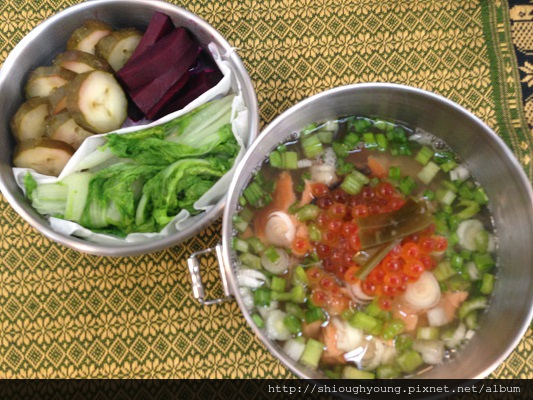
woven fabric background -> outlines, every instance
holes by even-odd
[[[241,378],[288,377],[294,376],[274,358],[256,338],[234,302],[202,308],[192,297],[186,261],[190,253],[215,245],[220,239],[220,220],[193,238],[168,250],[149,255],[129,258],[108,258],[85,255],[50,242],[21,219],[0,195],[0,378],[107,377]],[[528,35],[519,32],[520,12],[510,15],[509,3],[498,0],[283,0],[187,0],[174,2],[202,17],[224,34],[243,59],[257,90],[262,126],[303,98],[329,88],[348,83],[378,81],[403,83],[439,93],[471,110],[499,133],[519,159],[529,177],[533,178],[531,126],[533,122],[533,101],[529,98],[524,108],[521,85],[532,87],[533,61],[521,61],[519,71],[512,40],[528,55],[532,53],[533,30],[532,23],[524,28]],[[2,0],[0,4],[0,63],[21,38],[45,18],[81,0]],[[513,353],[491,376],[533,378],[533,335],[530,329]],[[214,258],[202,258],[204,277],[214,296],[220,292],[218,270]]]

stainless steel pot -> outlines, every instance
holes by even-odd
[[[437,135],[450,145],[465,162],[488,195],[499,241],[499,268],[491,304],[475,336],[454,359],[430,370],[420,377],[427,378],[477,379],[487,376],[509,355],[527,329],[533,314],[533,204],[533,194],[530,183],[516,159],[501,139],[479,119],[460,106],[438,95],[418,89],[394,84],[371,83],[339,87],[316,95],[296,105],[274,120],[261,134],[240,164],[231,185],[223,219],[222,244],[216,247],[226,299],[204,300],[196,253],[188,260],[192,278],[194,295],[206,305],[233,298],[237,301],[247,321],[268,349],[300,378],[319,378],[318,373],[309,370],[291,360],[254,323],[239,294],[234,257],[231,247],[232,229],[232,218],[238,208],[238,200],[252,173],[276,146],[291,134],[312,122],[336,118],[347,115],[377,116],[399,120]]]
[[[75,237],[63,235],[52,230],[48,222],[34,210],[17,185],[12,172],[12,152],[15,144],[9,129],[10,119],[23,101],[24,82],[31,71],[42,65],[50,65],[54,56],[65,50],[66,43],[72,32],[88,19],[97,19],[105,21],[118,28],[132,26],[144,30],[148,24],[153,12],[159,11],[170,16],[175,25],[187,28],[198,40],[204,46],[212,42],[218,47],[220,54],[226,55],[235,72],[235,84],[240,86],[244,99],[249,111],[248,116],[249,132],[246,145],[251,144],[257,135],[259,123],[257,99],[251,80],[240,58],[227,41],[211,26],[201,18],[184,9],[166,2],[157,0],[92,0],[70,7],[43,22],[22,39],[9,55],[5,61],[0,72],[0,189],[13,208],[32,226],[52,240],[77,250],[88,253],[109,256],[128,256],[152,252],[169,247],[195,235],[221,215],[225,201],[224,197],[195,224],[179,232],[158,240],[119,246],[115,244],[96,244]]]

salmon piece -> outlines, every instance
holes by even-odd
[[[468,292],[464,291],[459,291],[457,292],[449,292],[443,293],[438,305],[439,306],[443,307],[445,312],[446,316],[450,321],[454,319],[456,311],[460,306],[468,297]]]
[[[308,324],[304,322],[302,325],[302,333],[303,337],[308,338],[312,338],[316,340],[318,340],[320,336],[322,328],[322,323],[324,322],[319,320]]]
[[[405,326],[405,331],[409,332],[414,331],[417,327],[419,321],[419,317],[418,312],[402,304],[396,303],[393,310],[393,318],[398,319],[404,322]]]
[[[367,162],[370,169],[372,173],[375,177],[382,178],[386,178],[388,175],[388,164],[386,160],[385,159],[373,156],[369,156]]]
[[[278,211],[288,212],[289,207],[296,202],[296,195],[294,191],[294,184],[291,175],[285,171],[281,172],[276,181],[276,185],[273,193],[272,194],[272,201],[264,208],[256,212],[253,222],[254,226],[254,235],[262,240],[266,240],[265,229],[268,218],[271,213]],[[295,223],[295,217],[290,219]]]
[[[325,364],[331,365],[338,364],[346,364],[346,361],[344,357],[344,352],[337,348],[337,330],[334,325],[330,323],[326,327],[322,328],[322,340],[325,346],[325,350],[323,352],[321,357],[321,361]]]
[[[308,180],[305,180],[304,190],[303,190],[300,202],[299,203],[299,207],[301,207],[307,204],[311,203],[314,198],[313,194],[312,193],[312,182]]]

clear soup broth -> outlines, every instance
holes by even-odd
[[[293,359],[330,377],[347,378],[394,378],[414,375],[451,357],[474,333],[481,315],[487,307],[495,278],[495,237],[486,194],[456,155],[439,139],[401,124],[376,118],[346,117],[338,120],[322,121],[306,127],[273,150],[242,192],[239,211],[233,218],[234,235],[232,246],[239,264],[238,279],[241,295],[252,314],[253,321]]]

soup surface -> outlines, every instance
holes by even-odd
[[[242,298],[251,311],[254,322],[293,359],[330,377],[355,378],[394,378],[416,374],[449,358],[472,336],[494,286],[495,239],[486,195],[454,153],[440,140],[427,133],[413,130],[401,124],[375,118],[347,117],[337,120],[320,122],[306,127],[276,148],[253,176],[240,198],[241,207],[233,220],[235,234],[232,245],[239,263],[238,278]]]

